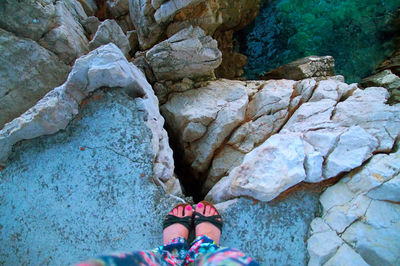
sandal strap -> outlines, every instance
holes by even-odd
[[[194,214],[194,225],[196,226],[199,224],[206,222],[208,222],[214,225],[215,226],[222,232],[223,222],[222,223],[222,217],[218,214],[219,215],[208,216],[204,216],[204,215],[200,213],[195,211]],[[218,218],[221,219],[221,221],[219,220],[218,219]]]
[[[191,223],[191,216],[179,217],[172,215],[168,214],[163,222],[163,229],[173,224],[178,223],[184,226],[190,231]]]

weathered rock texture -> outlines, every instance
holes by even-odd
[[[399,49],[393,53],[388,59],[384,61],[378,66],[377,71],[390,70],[391,70],[391,72],[398,76],[400,76],[400,49]]]
[[[368,163],[359,170],[351,172],[339,182],[325,191],[320,198],[323,209],[321,218],[315,218],[311,224],[311,236],[308,240],[308,249],[310,257],[309,265],[397,265],[400,261],[400,204],[400,151],[395,153],[375,155]]]
[[[95,256],[112,252],[151,249],[162,244],[162,220],[172,206],[183,201],[173,196],[166,196],[162,189],[153,183],[154,170],[153,130],[146,125],[152,118],[146,105],[148,95],[143,98],[129,96],[119,88],[105,91],[98,91],[85,101],[78,117],[71,122],[66,129],[50,136],[44,136],[17,144],[6,168],[0,172],[0,229],[0,263],[6,265],[71,265]],[[123,58],[122,52],[118,52],[120,58]],[[113,62],[107,65],[112,66]]]
[[[303,190],[293,193],[290,197],[269,203],[255,202],[249,199],[242,198],[218,204],[216,206],[221,214],[224,222],[223,232],[221,236],[221,246],[235,247],[256,259],[262,265],[305,265],[307,258],[307,246],[305,240],[307,236],[309,224],[315,216],[315,213],[318,209],[318,201],[319,193],[316,191],[308,191]]]
[[[107,87],[113,88],[115,87],[124,89],[141,104],[141,111],[147,114],[146,124],[152,134],[151,141],[154,170],[154,180],[166,188],[166,184],[172,177],[174,169],[172,155],[172,151],[169,147],[167,133],[163,128],[164,120],[161,116],[158,109],[158,101],[142,72],[132,64],[128,62],[120,50],[113,44],[108,44],[93,51],[86,56],[79,58],[76,62],[66,82],[60,86],[51,91],[34,106],[19,117],[7,124],[0,132],[0,162],[4,165],[13,145],[22,139],[31,139],[43,135],[52,134],[66,127],[71,120],[78,114],[79,105],[83,99],[98,88]]]
[[[193,28],[191,26],[182,30],[171,37],[167,40],[156,45],[146,53],[146,58],[153,70],[153,72],[157,80],[179,80],[185,78],[189,78],[210,77],[214,76],[213,70],[219,66],[221,62],[221,53],[217,47],[217,42],[209,36],[206,36],[204,32],[201,28],[197,27]]]
[[[1,72],[8,76],[1,79],[5,83],[0,89],[0,106],[7,106],[7,111],[3,111],[3,107],[1,107],[0,127],[31,107],[46,93],[51,89],[63,83],[67,76],[69,67],[76,58],[88,52],[88,41],[82,23],[87,17],[80,3],[75,0],[56,1],[44,0],[37,1],[30,0],[26,1],[1,1],[0,4],[1,52],[2,67],[7,70]],[[10,104],[10,97],[15,103]],[[22,62],[24,57],[27,62]]]
[[[374,86],[378,87],[382,87],[387,88],[391,95],[391,98],[388,100],[392,103],[396,103],[400,102],[400,77],[399,77],[391,72],[391,70],[385,70],[376,74],[366,78],[361,81],[361,86],[366,87]]]
[[[159,41],[171,36],[183,29],[189,26],[199,26],[205,31],[206,35],[224,37],[217,39],[225,42],[219,44],[222,50],[226,53],[225,57],[226,59],[219,74],[228,77],[238,74],[245,63],[244,59],[245,57],[233,52],[231,48],[233,42],[232,37],[233,32],[242,28],[254,19],[258,11],[260,0],[241,0],[237,1],[219,0],[191,0],[187,1],[177,0],[162,1],[152,0],[146,0],[138,1],[130,0],[130,13],[132,21],[138,33],[139,41],[142,50],[150,48]],[[229,65],[233,68],[237,70],[229,70]],[[232,57],[241,61],[233,61]],[[232,61],[236,64],[231,65]]]
[[[93,38],[89,43],[90,50],[94,50],[100,46],[110,43],[114,43],[126,56],[129,54],[130,48],[129,40],[117,23],[113,20],[108,19],[101,23],[98,28]]]
[[[167,102],[160,108],[173,135],[184,154],[183,158],[200,180],[204,182],[203,193],[211,189],[207,198],[215,202],[219,202],[236,197],[247,196],[266,201],[273,199],[288,188],[303,181],[314,183],[335,177],[360,166],[376,152],[389,152],[400,132],[400,106],[390,106],[385,103],[390,94],[383,88],[371,87],[364,90],[358,89],[355,84],[348,85],[342,82],[340,76],[325,80],[307,79],[299,81],[287,80],[253,81],[248,82],[221,80],[192,85],[182,82],[174,85],[183,87],[181,91],[169,93]]]
[[[0,129],[7,123],[27,110],[33,105],[50,90],[64,82],[69,71],[70,67],[59,61],[58,57],[51,52],[42,47],[30,39],[17,37],[11,33],[0,29],[0,124]]]
[[[261,79],[285,79],[298,80],[315,77],[327,77],[335,75],[334,64],[334,60],[332,56],[311,56],[302,58],[285,65],[279,67],[270,71],[265,74],[260,76]]]

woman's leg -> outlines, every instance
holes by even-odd
[[[82,263],[78,264],[78,266],[100,266],[107,265],[128,266],[141,265],[146,266],[167,265],[169,266],[182,265],[186,259],[188,248],[187,239],[191,222],[191,218],[193,211],[190,205],[186,204],[181,204],[174,207],[172,211],[167,216],[163,224],[163,241],[164,245],[157,248],[151,251],[136,251],[128,253],[115,254],[98,257]]]
[[[186,261],[187,264],[204,265],[210,266],[215,265],[249,265],[254,266],[259,264],[238,250],[230,248],[219,247],[219,242],[222,230],[222,222],[221,217],[215,207],[210,203],[206,201],[201,201],[196,207],[194,215],[195,228],[196,238],[189,249]]]

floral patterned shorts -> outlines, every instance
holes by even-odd
[[[233,266],[246,265],[255,266],[259,264],[251,258],[246,256],[245,254],[236,249],[223,247],[219,247],[213,240],[204,235],[196,237],[196,238],[189,247],[185,238],[180,237],[172,239],[167,245],[159,247],[151,251],[136,251],[128,253],[101,256],[82,263],[77,264],[77,266],[95,266],[114,265],[118,266],[139,265],[147,266],[164,265],[206,265],[211,266],[216,265]]]

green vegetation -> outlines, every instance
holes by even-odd
[[[357,82],[362,78],[371,74],[376,65],[394,50],[394,37],[399,35],[399,16],[400,0],[276,0],[274,1],[265,1],[256,20],[241,32],[237,36],[241,45],[241,52],[248,56],[248,65],[245,70],[245,75],[250,79],[256,78],[260,74],[278,66],[308,55],[333,55],[336,61],[336,72],[345,76],[347,82]]]

